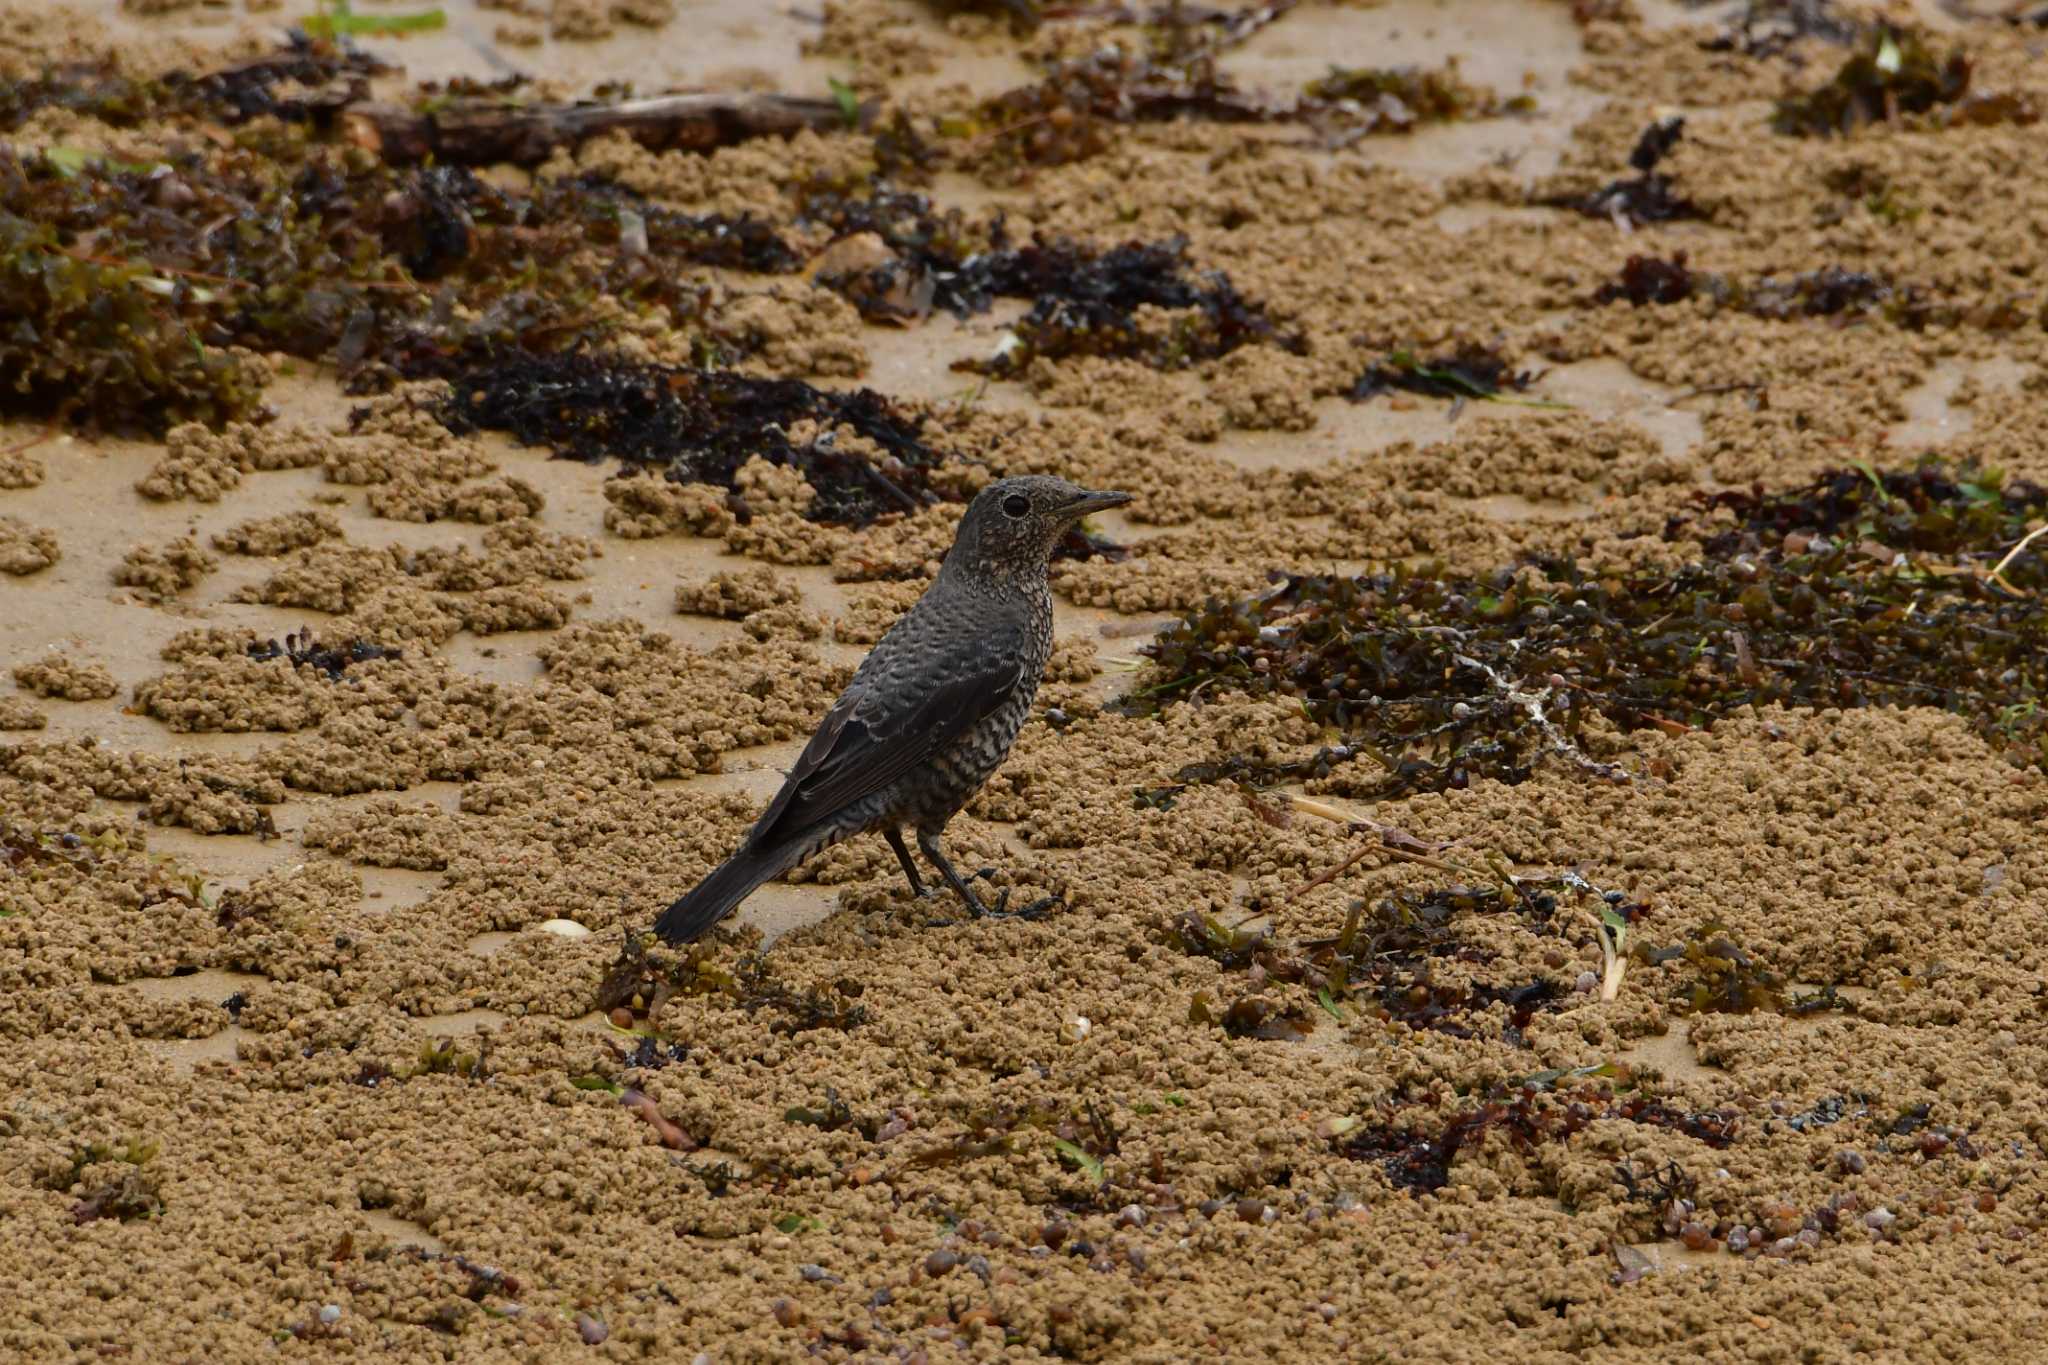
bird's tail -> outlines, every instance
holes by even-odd
[[[695,888],[674,902],[656,921],[655,932],[665,942],[678,945],[692,942],[707,932],[759,886],[786,871],[802,858],[802,845],[782,844],[763,846],[746,845],[710,873]]]

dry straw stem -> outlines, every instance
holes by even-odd
[[[1400,829],[1307,797],[1295,796],[1289,798],[1291,808],[1327,821],[1344,825],[1353,832],[1372,833],[1379,837],[1379,843],[1364,846],[1343,862],[1325,871],[1290,893],[1287,899],[1291,901],[1335,879],[1371,852],[1378,851],[1395,858],[1463,877],[1479,875],[1417,850],[1429,846]],[[1397,839],[1416,845],[1415,849],[1402,846]]]
[[[2031,530],[2015,544],[1989,573],[1989,579],[2008,591],[2018,595],[2026,595],[2002,577],[2003,571],[2037,538],[2048,532],[2048,522]]]

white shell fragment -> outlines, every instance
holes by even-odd
[[[579,939],[589,937],[592,932],[589,928],[575,921],[562,918],[555,918],[543,922],[537,927],[542,931],[568,939]]]

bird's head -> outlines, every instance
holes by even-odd
[[[1001,577],[1042,573],[1068,530],[1090,513],[1128,504],[1132,496],[1121,492],[1089,490],[1056,477],[1035,475],[1000,479],[983,488],[969,504],[946,562]]]

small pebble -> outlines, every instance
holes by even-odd
[[[1854,1175],[1863,1173],[1867,1165],[1866,1159],[1858,1152],[1852,1149],[1842,1149],[1836,1153],[1835,1162],[1838,1170],[1843,1174]]]
[[[608,1339],[609,1330],[607,1326],[587,1313],[578,1313],[575,1322],[580,1338],[586,1345],[595,1346],[602,1344]]]
[[[779,1298],[772,1304],[772,1312],[778,1324],[786,1328],[794,1327],[803,1320],[801,1309],[789,1299]]]
[[[1896,1215],[1887,1209],[1880,1207],[1865,1214],[1864,1219],[1866,1227],[1875,1232],[1882,1233],[1896,1221]]]
[[[1995,1211],[1998,1206],[1998,1202],[1995,1195],[1987,1191],[1979,1194],[1975,1202],[1976,1209],[1982,1213],[1990,1213]]]
[[[924,1263],[924,1269],[929,1276],[936,1278],[944,1276],[957,1266],[960,1259],[956,1252],[942,1248],[930,1253]]]
[[[1235,1211],[1240,1220],[1247,1223],[1260,1222],[1269,1207],[1261,1200],[1247,1196],[1237,1202]]]
[[[1148,1220],[1148,1214],[1142,1206],[1134,1203],[1124,1206],[1119,1212],[1117,1222],[1121,1227],[1144,1227]]]
[[[633,1024],[633,1016],[630,1010],[623,1007],[617,1007],[610,1012],[609,1019],[613,1027],[624,1030],[630,1030]]]
[[[342,1316],[342,1310],[338,1305],[332,1304],[322,1305],[318,1312],[318,1318],[321,1324],[330,1327],[338,1323]]]
[[[1596,973],[1589,970],[1581,973],[1577,979],[1574,988],[1577,993],[1584,994],[1590,994],[1598,987],[1599,979]]]

